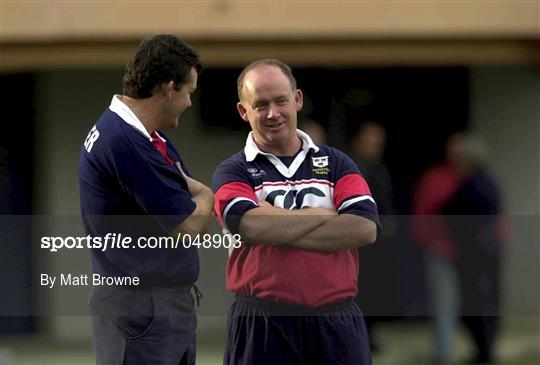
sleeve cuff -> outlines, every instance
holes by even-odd
[[[223,219],[229,231],[233,234],[239,233],[239,227],[242,216],[248,211],[259,206],[251,200],[244,199],[236,202],[231,202],[224,213]]]

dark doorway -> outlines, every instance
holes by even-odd
[[[33,175],[33,137],[35,80],[33,74],[18,74],[0,77],[2,86],[2,130],[0,134],[0,252],[0,285],[2,296],[0,303],[0,333],[24,333],[33,331],[34,325],[33,318],[16,314],[29,313],[32,304],[31,291],[32,276],[31,253],[31,226]]]

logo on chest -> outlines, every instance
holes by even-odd
[[[326,175],[330,172],[329,163],[329,156],[324,156],[320,157],[312,157],[313,168],[313,172],[316,174],[321,175]]]
[[[318,197],[325,197],[324,192],[314,187],[310,187],[299,190],[275,190],[268,194],[265,200],[274,206],[277,199],[282,197],[283,208],[291,210],[297,209],[301,209],[305,200],[310,198],[310,195]],[[278,206],[282,204],[277,204]]]
[[[248,167],[247,172],[251,174],[252,178],[259,178],[267,174],[266,173],[263,169],[260,170],[256,168],[249,168]]]
[[[313,165],[315,167],[321,168],[322,167],[326,167],[328,166],[328,162],[329,156],[324,156],[320,157],[312,157]]]

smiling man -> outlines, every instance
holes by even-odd
[[[109,107],[101,116],[86,138],[79,159],[80,200],[85,230],[93,237],[103,237],[115,233],[130,237],[134,243],[141,237],[187,234],[196,235],[205,230],[210,220],[213,204],[213,195],[210,189],[188,175],[179,154],[161,130],[177,127],[182,113],[191,106],[191,94],[196,89],[198,73],[202,70],[199,56],[191,47],[173,35],[156,35],[142,41],[133,59],[127,66],[123,82],[123,95],[115,95]],[[97,364],[195,364],[195,333],[196,321],[193,298],[190,290],[198,278],[199,260],[196,248],[147,248],[131,246],[102,249],[94,248],[91,253],[94,273],[104,277],[137,279],[138,287],[97,285],[93,287],[90,302],[94,348]]]
[[[352,300],[357,294],[358,258],[356,248],[373,243],[376,238],[378,222],[377,208],[366,183],[349,157],[336,149],[326,146],[316,146],[308,135],[297,129],[297,113],[302,109],[303,97],[289,67],[279,60],[266,59],[253,62],[244,69],[238,79],[238,113],[251,127],[244,149],[219,165],[214,174],[215,208],[220,223],[230,232],[241,235],[242,246],[231,251],[227,266],[227,288],[237,295],[228,317],[228,337],[224,363],[230,365],[263,364],[371,364],[367,335],[361,311]]]

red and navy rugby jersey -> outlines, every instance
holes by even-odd
[[[353,214],[367,218],[379,225],[377,207],[366,182],[351,159],[339,150],[328,146],[315,146],[307,134],[298,130],[298,134],[302,141],[302,148],[288,167],[277,157],[259,150],[250,132],[244,150],[223,161],[217,168],[213,177],[213,187],[215,194],[215,209],[220,223],[230,232],[237,233],[241,217],[245,212],[258,206],[258,201],[266,201],[277,207],[288,209],[299,209],[307,207],[332,208],[337,210],[339,214]],[[332,303],[357,295],[358,258],[356,249],[343,250],[338,252],[326,253],[298,249],[286,246],[266,246],[242,241],[242,246],[232,251],[227,264],[226,279],[227,290],[271,300],[307,305],[315,307]]]

